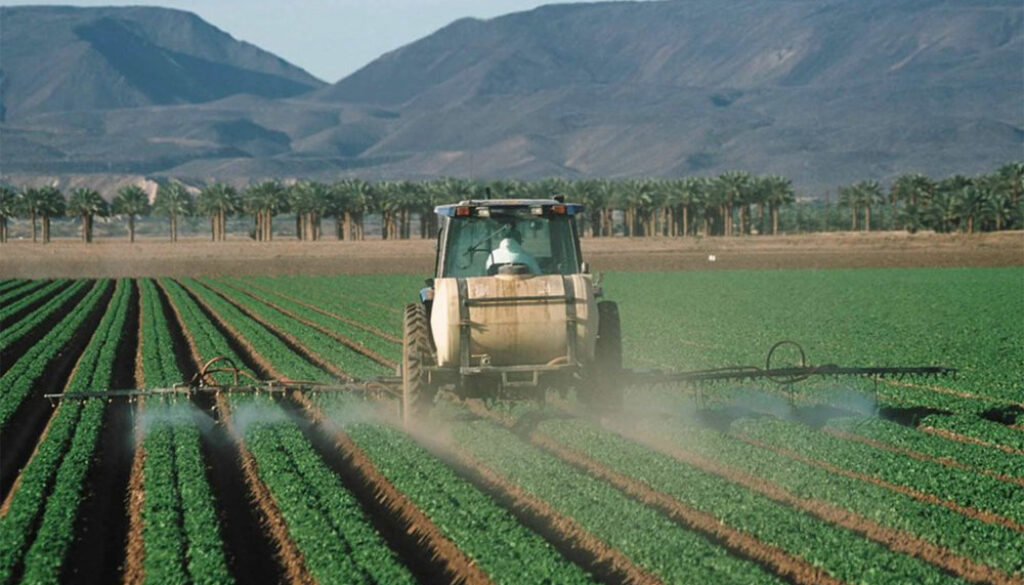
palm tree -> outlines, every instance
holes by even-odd
[[[51,238],[50,234],[51,220],[54,217],[59,217],[63,215],[65,211],[65,201],[61,191],[56,187],[52,186],[49,186],[38,189],[38,196],[35,202],[34,211],[37,216],[41,218],[42,230],[42,243],[49,243]]]
[[[751,177],[749,173],[742,171],[728,171],[719,176],[717,180],[721,197],[724,236],[732,236],[734,231],[733,220],[733,210],[737,204],[745,205],[751,181]]]
[[[778,235],[779,215],[779,211],[781,207],[791,204],[795,201],[795,193],[790,179],[775,175],[763,178],[763,186],[765,190],[765,201],[768,205],[771,218],[772,228],[772,235]]]
[[[273,217],[287,208],[286,192],[279,182],[273,180],[269,180],[252,185],[245,191],[244,204],[246,211],[254,216],[256,227],[253,236],[257,241],[271,241],[273,236],[272,225]]]
[[[197,197],[197,206],[200,213],[210,217],[211,241],[224,241],[226,237],[226,217],[239,210],[242,205],[237,191],[231,186],[218,182],[203,189]]]
[[[192,196],[182,183],[172,180],[162,185],[158,188],[154,204],[154,212],[169,217],[170,237],[171,242],[176,242],[178,238],[178,217],[187,216],[193,212],[193,201]]]
[[[82,223],[82,241],[90,244],[93,240],[93,224],[94,216],[99,215],[104,218],[108,213],[109,207],[107,203],[96,190],[85,188],[78,188],[72,191],[67,204],[68,213],[81,217]]]
[[[854,185],[854,189],[860,206],[864,208],[864,222],[863,231],[870,231],[871,227],[871,211],[872,207],[884,201],[880,185],[877,181],[871,180],[862,180]]]
[[[838,203],[840,207],[848,207],[850,210],[850,217],[851,221],[850,230],[854,232],[857,228],[857,213],[860,203],[860,198],[855,185],[850,186],[843,186],[839,188],[838,195]]]
[[[0,243],[7,243],[8,235],[8,219],[15,216],[20,203],[20,194],[14,189],[7,185],[0,184]]]
[[[147,194],[139,185],[127,185],[120,188],[113,202],[113,207],[114,213],[128,216],[129,224],[130,243],[134,243],[135,239],[135,217],[148,215],[151,210]]]
[[[24,189],[18,202],[21,214],[26,216],[30,219],[32,238],[33,243],[37,243],[39,209],[43,204],[43,189],[33,187]]]
[[[298,240],[319,240],[321,218],[330,208],[329,191],[326,185],[312,181],[299,181],[290,187],[287,192],[287,196],[291,209],[296,215],[296,234]]]
[[[983,177],[974,178],[957,193],[955,204],[962,220],[966,220],[965,226],[967,234],[973,234],[978,220],[982,218],[990,197],[989,187]]]

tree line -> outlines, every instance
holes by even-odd
[[[258,241],[273,240],[273,218],[283,214],[294,215],[296,236],[303,241],[323,239],[322,219],[333,218],[334,238],[341,240],[364,240],[367,217],[379,217],[382,239],[426,238],[435,236],[438,225],[433,206],[466,199],[503,198],[549,198],[556,193],[587,207],[578,220],[582,235],[594,237],[627,236],[724,236],[780,233],[780,214],[798,202],[791,180],[780,176],[755,176],[738,170],[711,177],[616,179],[471,180],[451,177],[427,181],[367,181],[351,177],[331,184],[305,180],[288,184],[275,180],[259,181],[242,190],[217,182],[195,193],[176,179],[161,183],[151,204],[147,192],[135,184],[120,188],[109,204],[96,189],[76,188],[66,195],[54,186],[18,188],[0,184],[0,243],[7,240],[9,218],[21,217],[30,220],[33,241],[50,242],[50,222],[55,217],[79,217],[83,242],[92,242],[94,218],[118,214],[128,220],[129,241],[135,242],[135,219],[152,214],[167,217],[170,241],[177,241],[179,219],[198,215],[209,219],[210,239],[221,242],[227,237],[227,217],[244,214],[252,218],[249,236]],[[839,189],[837,205],[848,212],[850,230],[892,229],[972,232],[1024,228],[1024,162],[1005,163],[992,173],[969,177],[960,174],[936,180],[920,174],[905,174],[895,179],[886,191],[878,181],[864,180]]]

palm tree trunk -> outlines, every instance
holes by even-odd
[[[871,205],[865,205],[864,214],[864,222],[863,231],[870,231],[870,226],[871,224],[870,220],[871,216]]]
[[[777,206],[773,205],[771,208],[772,226],[772,235],[778,235],[779,211]]]
[[[688,206],[684,205],[682,208],[682,236],[684,237],[688,236],[688,226],[689,222],[688,211]]]
[[[855,231],[856,229],[856,206],[851,205],[851,231]]]
[[[0,243],[7,243],[7,217],[0,217]]]
[[[94,218],[91,214],[86,217],[87,222],[86,237],[86,243],[92,243],[93,239],[93,224]]]
[[[50,216],[43,216],[42,229],[42,239],[44,244],[49,243],[50,241]]]
[[[135,239],[135,219],[133,213],[129,213],[129,225],[130,243],[134,243]]]
[[[37,243],[37,219],[35,211],[33,211],[30,213],[32,228],[32,239],[33,243]]]

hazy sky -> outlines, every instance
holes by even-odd
[[[155,5],[191,11],[238,39],[247,41],[278,55],[326,81],[332,83],[363,66],[382,54],[428,34],[459,18],[468,17],[488,18],[512,12],[527,10],[544,4],[578,2],[583,0],[248,0],[137,0],[126,2],[106,0],[0,0],[0,5],[33,4],[53,4],[85,6],[132,5]]]

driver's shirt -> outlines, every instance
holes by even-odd
[[[530,255],[523,251],[519,244],[513,240],[507,238],[502,240],[498,247],[491,252],[486,262],[486,268],[489,270],[492,265],[511,264],[513,263],[526,265],[532,274],[540,274],[542,273],[539,263]]]

